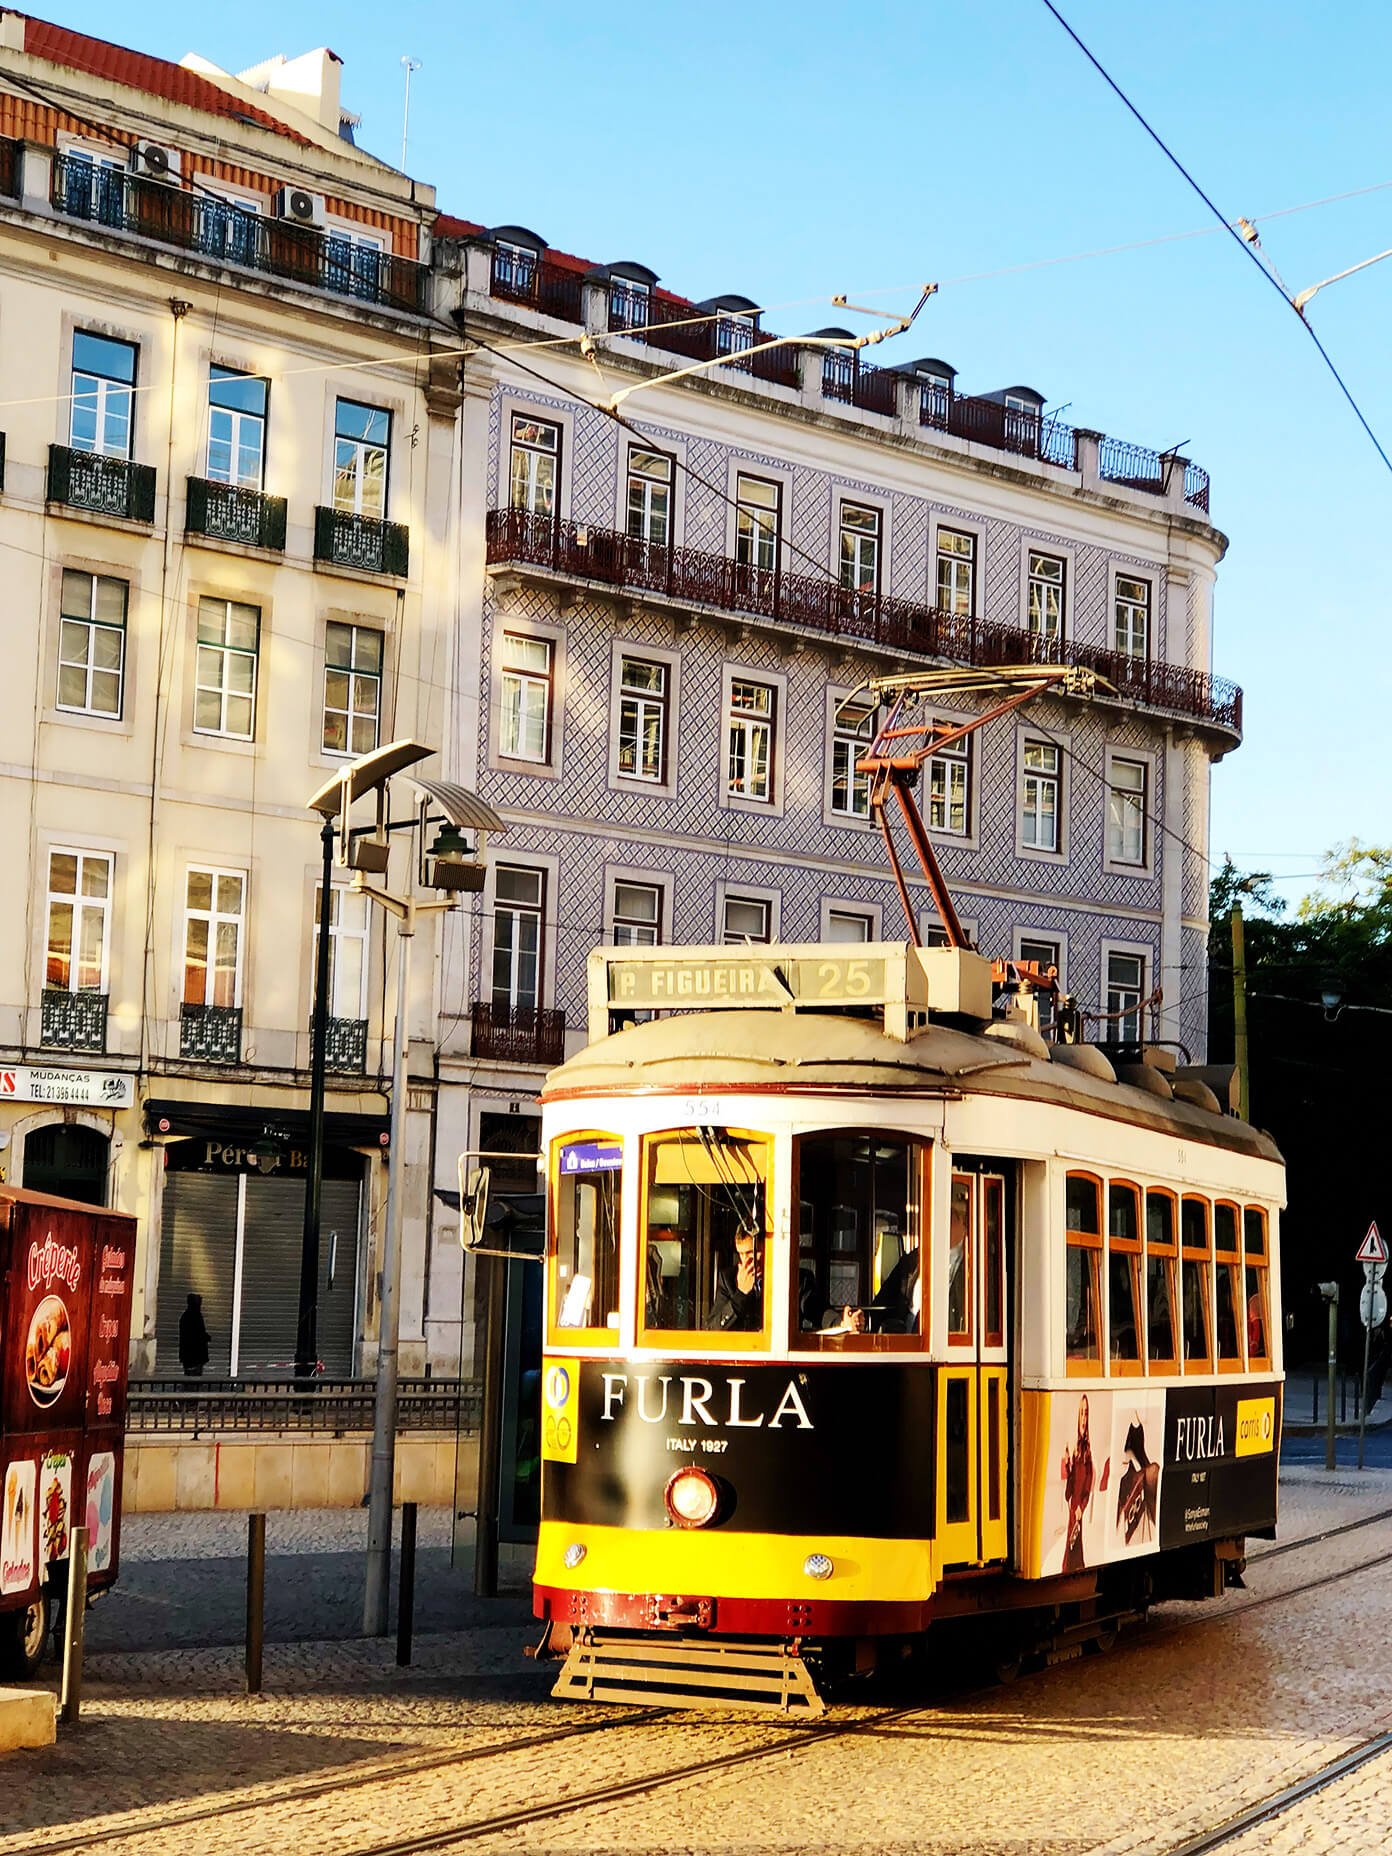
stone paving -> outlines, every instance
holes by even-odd
[[[83,1721],[51,1750],[6,1759],[0,1796],[0,1856],[82,1849],[128,1856],[280,1856],[288,1848],[345,1856],[401,1836],[482,1823],[521,1804],[573,1799],[620,1779],[656,1778],[721,1754],[763,1752],[757,1763],[669,1782],[635,1800],[587,1806],[532,1827],[484,1832],[452,1847],[539,1855],[700,1851],[745,1856],[899,1856],[1158,1856],[1392,1724],[1384,1667],[1392,1629],[1392,1587],[1385,1570],[1352,1570],[1392,1549],[1392,1518],[1286,1553],[1253,1542],[1247,1588],[1208,1607],[1169,1606],[1157,1627],[1124,1635],[1115,1653],[1059,1665],[1010,1687],[870,1696],[829,1716],[835,1734],[727,1713],[641,1719],[632,1710],[571,1708],[549,1701],[550,1674],[520,1657],[529,1632],[521,1591],[470,1611],[468,1627],[421,1635],[411,1669],[397,1670],[390,1641],[316,1641],[268,1645],[265,1695],[245,1697],[236,1647],[93,1650]],[[1392,1849],[1391,1760],[1380,1759],[1231,1846],[1239,1854]],[[126,1573],[163,1581],[170,1599],[190,1572],[235,1564],[245,1533],[238,1516],[146,1517],[128,1534]],[[1281,1545],[1392,1508],[1392,1472],[1343,1477],[1301,1467],[1282,1476]],[[272,1516],[271,1557],[298,1564],[304,1592],[333,1579],[361,1590],[359,1514]],[[421,1541],[444,1557],[448,1514],[422,1514]],[[1349,1575],[1324,1589],[1246,1608],[1332,1571]],[[252,1808],[180,1824],[215,1803]]]

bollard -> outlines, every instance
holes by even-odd
[[[247,1694],[261,1693],[264,1637],[264,1594],[266,1517],[263,1512],[248,1515],[248,1540],[245,1665]]]
[[[411,1661],[413,1625],[417,1521],[417,1504],[413,1501],[402,1503],[396,1659],[397,1666],[408,1666]]]
[[[88,1531],[83,1525],[72,1528],[69,1551],[60,1716],[64,1724],[77,1724],[80,1712],[82,1669],[87,1591]]]

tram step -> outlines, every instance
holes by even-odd
[[[687,1639],[589,1629],[578,1630],[551,1695],[559,1699],[778,1712],[808,1718],[820,1716],[826,1708],[800,1652],[789,1644],[756,1639]]]

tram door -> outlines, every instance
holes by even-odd
[[[951,1183],[946,1307],[948,1362],[941,1370],[938,1409],[938,1535],[942,1566],[983,1565],[1006,1559],[1008,1552],[1008,1350],[1004,1176],[956,1157]]]

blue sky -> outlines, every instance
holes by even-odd
[[[156,0],[119,28],[109,7],[81,1],[46,16],[171,58],[193,48],[230,69],[328,42],[345,60],[343,103],[363,116],[359,142],[392,162],[400,158],[403,53],[423,60],[412,86],[410,169],[436,185],[443,208],[488,223],[517,222],[596,260],[639,257],[682,293],[746,292],[781,333],[828,322],[831,293],[898,307],[930,278],[943,286],[901,352],[946,356],[967,391],[1031,383],[1065,419],[1160,449],[1179,443],[1213,475],[1212,517],[1232,542],[1217,585],[1214,668],[1246,689],[1245,746],[1214,770],[1213,851],[1290,877],[1289,894],[1303,894],[1325,848],[1352,835],[1388,842],[1388,519],[1392,482],[1294,318],[1106,88],[1038,0],[786,5],[701,10],[664,4],[439,9],[405,0],[390,8],[253,1],[205,16]],[[1385,122],[1392,7],[1353,0],[1322,10],[1281,0],[1174,0],[1165,8],[1060,0],[1061,10],[1227,215],[1253,217],[1392,181]],[[1392,385],[1387,362],[1392,260],[1322,292],[1309,314],[1390,454]],[[1293,292],[1392,245],[1392,187],[1265,222],[1262,245]],[[1201,235],[970,282],[981,273],[1202,229]]]

